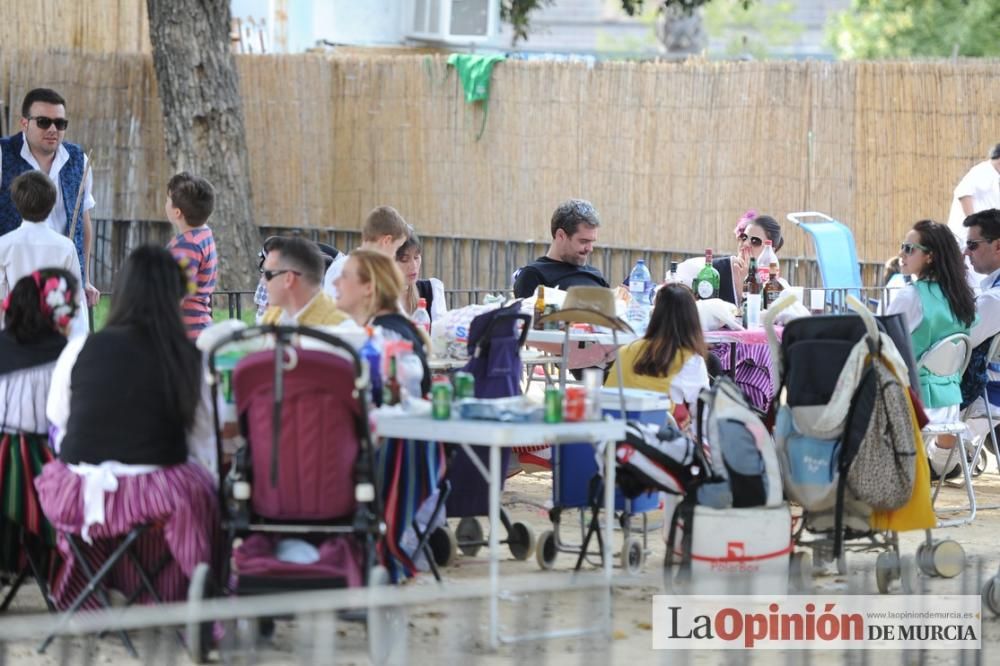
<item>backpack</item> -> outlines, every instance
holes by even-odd
[[[782,480],[774,443],[762,421],[748,405],[739,387],[728,376],[719,377],[711,388],[703,390],[699,396],[697,415],[697,438],[707,463],[707,475],[697,489],[697,503],[718,509],[781,505],[783,501]]]
[[[875,510],[895,510],[905,505],[911,496],[916,474],[916,434],[912,428],[907,390],[879,354],[873,354],[865,370],[852,402],[840,457],[841,487],[845,483],[856,497]]]
[[[668,417],[668,422],[662,426],[656,424],[631,421],[626,422],[626,439],[616,444],[616,483],[626,497],[633,499],[652,490],[656,490],[682,496],[694,488],[703,477],[705,466],[695,442],[678,429],[672,419]]]

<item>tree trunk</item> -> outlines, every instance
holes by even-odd
[[[237,72],[229,41],[230,21],[229,0],[147,0],[154,65],[162,110],[167,155],[174,172],[185,170],[208,179],[215,188],[215,208],[209,222],[217,245],[220,290],[249,290],[256,284],[255,257],[260,242],[259,233],[253,223],[250,181],[243,112]]]

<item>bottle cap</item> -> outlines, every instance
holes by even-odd
[[[419,298],[418,301],[418,308],[422,308],[426,309],[426,304],[427,306],[426,299],[424,298]]]

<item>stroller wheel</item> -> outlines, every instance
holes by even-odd
[[[370,661],[374,664],[379,665],[391,663],[406,663],[405,652],[407,642],[408,620],[404,608],[383,605],[379,606],[370,606],[367,611],[367,631]],[[387,570],[381,565],[372,568],[368,578],[369,590],[376,595],[389,593],[390,578]]]
[[[520,522],[516,522],[512,524],[508,534],[508,546],[516,560],[522,561],[528,559],[535,549],[535,538],[532,530],[527,524]]]
[[[620,555],[622,568],[630,575],[638,574],[641,570],[644,563],[645,555],[641,540],[635,537],[630,537],[624,544]]]
[[[982,590],[982,597],[983,605],[991,611],[995,615],[1000,615],[1000,576],[994,576],[987,580]]]
[[[916,594],[918,591],[918,579],[919,577],[917,565],[913,556],[906,555],[899,557],[899,570],[901,587],[904,594]]]
[[[202,622],[192,619],[187,623],[185,634],[190,659],[197,664],[208,663],[208,653],[211,647],[213,635],[212,629],[213,625],[212,621]],[[209,565],[201,561],[196,567],[189,582],[188,595],[188,606],[190,610],[195,611],[199,609],[202,601],[211,596],[212,592],[212,584]]]
[[[484,533],[481,525],[477,518],[467,516],[460,519],[456,529],[455,535],[457,539],[457,547],[466,556],[473,557],[478,553],[482,546],[484,539]]]
[[[965,567],[965,553],[963,547],[956,541],[949,539],[938,541],[925,541],[918,546],[916,553],[917,564],[921,572],[928,576],[948,578],[953,578],[962,572]]]
[[[797,592],[805,592],[809,591],[811,584],[813,566],[812,561],[812,555],[808,552],[801,551],[792,553],[789,563],[789,584],[792,591]]]
[[[878,554],[875,567],[875,578],[878,591],[882,594],[888,594],[892,582],[900,577],[900,567],[898,554],[894,551],[883,551]]]
[[[457,558],[458,546],[458,542],[456,536],[447,525],[442,525],[433,530],[428,540],[435,563],[439,566],[446,567],[452,566]]]
[[[536,548],[536,559],[541,569],[546,570],[551,570],[554,566],[558,552],[556,546],[555,535],[553,531],[549,530],[542,533],[538,540]]]

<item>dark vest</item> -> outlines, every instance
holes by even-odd
[[[22,220],[12,201],[10,194],[10,186],[14,178],[34,168],[21,155],[24,138],[23,132],[9,137],[0,138],[0,156],[2,156],[2,180],[0,180],[0,236],[17,228]],[[66,207],[66,226],[62,231],[63,235],[68,235],[72,221],[73,211],[83,178],[84,166],[84,153],[80,147],[72,143],[62,142],[69,155],[69,161],[60,169],[59,182],[64,207]],[[82,211],[81,209],[72,241],[76,247],[83,277],[86,283],[86,268],[84,264]]]
[[[59,454],[60,459],[69,464],[82,463],[98,464],[112,459],[126,464],[173,465],[183,463],[187,458],[187,438],[178,416],[170,410],[168,396],[172,389],[167,385],[155,354],[143,335],[132,328],[108,327],[88,337],[79,354],[71,372],[70,414]]]

